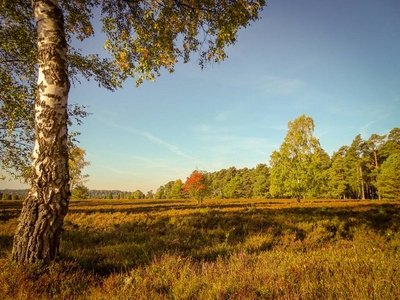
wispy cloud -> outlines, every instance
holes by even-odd
[[[104,121],[108,123],[108,125],[121,130],[146,138],[146,139],[154,144],[161,146],[171,152],[179,156],[189,159],[193,160],[196,158],[189,152],[191,151],[181,149],[179,146],[170,143],[162,139],[147,131],[137,129],[126,126],[122,126],[114,123],[109,122],[106,120]]]
[[[374,124],[382,120],[383,120],[388,116],[386,115],[379,117],[365,124],[359,128],[359,131],[363,138],[368,138],[370,133],[370,132],[369,128]]]
[[[304,87],[304,82],[298,79],[278,77],[272,76],[268,76],[270,77],[263,77],[260,83],[260,88],[261,88],[265,91],[270,94],[279,95],[283,95],[292,94],[296,92],[303,87]]]
[[[134,129],[131,129],[131,133],[132,132],[139,135],[144,137],[150,141],[163,147],[167,149],[171,152],[177,155],[190,159],[194,159],[194,157],[186,151],[181,150],[181,148],[166,141],[148,132]]]

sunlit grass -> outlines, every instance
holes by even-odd
[[[8,260],[12,246],[12,236],[16,226],[21,202],[0,201],[0,298],[31,298],[152,299],[398,299],[400,295],[400,201],[306,200],[299,204],[294,200],[259,200],[233,199],[229,200],[207,200],[200,206],[190,200],[81,200],[71,201],[69,213],[65,219],[59,262],[49,267],[22,267]]]

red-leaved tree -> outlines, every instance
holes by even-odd
[[[201,204],[204,198],[207,194],[209,189],[208,190],[208,185],[206,179],[203,175],[203,174],[196,170],[192,173],[190,177],[187,177],[187,179],[184,188],[182,192],[183,193],[189,194],[190,197],[196,199],[198,204]]]

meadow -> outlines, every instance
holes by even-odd
[[[0,299],[362,299],[400,299],[400,201],[342,200],[303,200],[300,204],[293,200],[235,200],[205,200],[201,206],[193,200],[72,200],[65,222],[58,260],[49,266],[38,264],[33,266],[19,265],[10,260],[12,241],[22,203],[21,201],[0,201]]]

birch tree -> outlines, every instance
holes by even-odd
[[[15,261],[33,263],[42,260],[49,262],[57,256],[64,217],[67,213],[70,193],[69,183],[67,141],[68,133],[68,94],[72,78],[94,78],[101,85],[112,90],[120,86],[125,79],[133,77],[138,85],[145,80],[155,80],[163,68],[170,72],[174,71],[174,65],[180,60],[187,62],[191,57],[190,53],[195,52],[201,68],[207,63],[223,61],[227,56],[224,49],[235,43],[239,29],[247,26],[250,21],[256,20],[266,1],[240,0],[103,0],[32,0],[30,4],[22,0],[3,0],[1,10],[1,34],[5,37],[9,31],[15,38],[15,45],[7,43],[6,38],[1,41],[1,86],[12,86],[15,110],[27,106],[26,117],[32,116],[35,125],[34,144],[30,182],[31,188],[24,203],[14,239],[12,256]],[[104,48],[110,52],[111,60],[101,60],[97,54],[83,56],[70,45],[72,37],[82,40],[93,35],[92,19],[94,10],[101,12],[103,28],[107,38]],[[24,73],[13,64],[27,56],[30,80],[24,79]],[[26,98],[32,99],[35,108],[31,111]],[[1,93],[3,107],[7,102],[6,93]],[[37,77],[36,84],[31,83]]]
[[[312,192],[320,183],[315,176],[323,169],[313,170],[320,167],[321,163],[315,164],[313,162],[323,161],[322,157],[314,157],[317,155],[322,155],[325,153],[320,146],[319,142],[313,135],[315,125],[312,118],[303,115],[298,118],[288,123],[288,132],[283,142],[278,151],[274,151],[271,156],[270,164],[271,168],[271,185],[270,189],[272,196],[277,197],[288,196],[295,197],[299,203],[300,199],[305,196],[307,192]]]
[[[33,1],[32,5],[37,31],[37,52],[38,76],[36,97],[34,106],[35,120],[35,144],[33,152],[33,168],[31,180],[31,189],[25,201],[14,238],[12,255],[14,260],[24,262],[35,262],[41,259],[48,261],[54,260],[58,251],[63,219],[68,210],[69,184],[67,137],[67,113],[68,95],[70,84],[68,76],[67,45],[65,36],[62,11],[56,3],[48,1]]]
[[[0,166],[10,177],[24,181],[28,181],[31,173],[31,164],[34,141],[35,114],[33,110],[35,98],[37,91],[38,65],[37,44],[37,31],[31,2],[22,0],[2,0],[0,7],[0,136]],[[80,51],[69,45],[67,54],[68,66],[68,77],[72,85],[84,78],[94,77],[101,86],[114,90],[121,81],[118,77],[118,69],[106,59],[101,59],[95,55],[82,55]],[[74,26],[65,32],[67,41],[71,41],[75,38],[82,39],[91,35],[91,31],[83,29],[88,27],[88,16],[72,4],[62,9],[64,13],[67,25],[73,22]],[[68,103],[68,124],[74,123],[80,125],[87,114],[84,107],[74,103]],[[79,133],[69,132],[69,141],[73,143]],[[81,35],[84,30],[86,35]],[[115,76],[115,81],[110,79]],[[110,82],[116,82],[113,86]]]
[[[69,147],[69,157],[68,161],[69,165],[70,188],[72,189],[78,186],[83,186],[88,180],[89,174],[82,174],[82,170],[87,166],[88,166],[92,163],[85,161],[84,156],[86,155],[86,151],[76,146],[72,146],[74,147]]]

